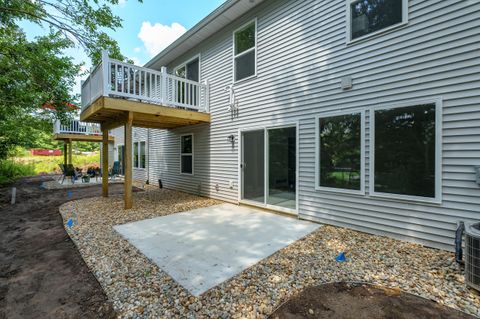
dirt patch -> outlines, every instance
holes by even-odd
[[[113,318],[115,314],[99,284],[84,262],[73,243],[65,231],[58,207],[65,202],[76,199],[101,196],[101,184],[80,189],[46,190],[40,187],[41,183],[51,178],[45,177],[33,177],[24,179],[16,183],[17,191],[17,204],[10,205],[11,187],[0,189],[0,319],[9,318]],[[123,194],[123,184],[110,185],[110,194]]]
[[[476,318],[459,311],[441,305],[433,301],[403,292],[398,289],[385,288],[366,284],[348,283],[332,283],[319,286],[307,288],[277,309],[269,318],[274,319],[332,318],[345,319],[349,318],[360,319],[377,319],[396,318],[401,319],[422,318],[427,319],[442,318],[447,319]]]

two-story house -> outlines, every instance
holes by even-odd
[[[132,178],[156,184],[160,180],[165,187],[237,203],[252,205],[292,214],[304,219],[393,237],[451,250],[457,221],[480,219],[480,187],[476,181],[480,159],[480,2],[471,0],[228,0],[143,67],[138,67],[105,58],[82,86],[82,120],[97,122],[115,135],[114,158],[124,164],[127,188]],[[126,200],[131,205],[131,195],[127,189]]]

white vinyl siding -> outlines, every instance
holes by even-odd
[[[475,182],[474,166],[480,162],[480,62],[478,58],[480,7],[468,1],[410,0],[407,26],[346,46],[346,1],[280,0],[262,3],[249,13],[197,47],[169,64],[170,70],[195,54],[201,53],[201,78],[210,81],[210,101],[211,123],[166,130],[150,130],[150,181],[161,179],[165,187],[238,203],[239,148],[237,131],[246,127],[279,125],[295,121],[299,122],[298,209],[300,218],[398,238],[452,250],[456,220],[474,221],[480,217],[480,188]],[[442,98],[441,204],[427,203],[369,196],[370,178],[371,108],[380,105],[402,104],[414,100],[434,100]],[[318,191],[315,186],[316,116],[333,111],[349,112],[359,109],[365,110],[365,195]],[[240,113],[235,117],[227,110],[228,96],[225,87],[233,83],[233,31],[257,17],[257,77],[233,85]],[[179,135],[195,133],[195,176],[179,174]],[[348,75],[353,79],[353,88],[345,91],[340,88],[341,78]],[[233,147],[226,137],[235,134]]]

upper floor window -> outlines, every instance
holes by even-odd
[[[197,56],[178,66],[174,70],[174,74],[179,77],[197,82],[199,82],[200,78],[200,60],[199,56]],[[176,92],[177,92],[176,101],[182,103],[186,103],[196,101],[198,100],[198,88],[190,83],[188,85],[187,83],[178,81],[177,83]]]
[[[176,67],[174,72],[176,76],[194,81],[199,82],[200,76],[200,67],[199,58],[198,56],[188,61],[187,62]]]
[[[239,81],[256,75],[256,19],[255,21],[250,22],[234,32],[234,80]]]
[[[349,40],[354,40],[371,34],[376,33],[407,21],[408,0],[349,0],[348,7],[348,16]]]

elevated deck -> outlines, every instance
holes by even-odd
[[[168,129],[182,126],[191,125],[207,122],[210,122],[210,114],[191,110],[175,108],[134,100],[129,100],[120,98],[100,96],[81,113],[81,120],[84,121],[99,123],[105,128],[110,129],[124,125],[127,120],[130,112],[131,113],[133,126],[151,128]]]
[[[93,69],[88,78],[82,82],[82,111],[80,117],[82,121],[100,124],[102,135],[102,167],[108,167],[108,131],[121,126],[124,126],[125,168],[124,197],[126,210],[132,208],[132,157],[133,151],[132,126],[165,129],[210,122],[209,105],[209,86],[208,82],[201,83],[169,74],[164,66],[160,71],[137,66],[109,58],[107,53],[103,51],[101,63]],[[102,192],[104,197],[108,197],[108,171],[104,169],[102,173]]]
[[[53,139],[56,140],[71,141],[94,142],[102,142],[102,132],[99,124],[82,122],[77,120],[72,120],[66,124],[62,124],[58,119],[54,124],[53,131]],[[110,135],[109,134],[108,139],[112,143],[114,140],[114,136]]]
[[[129,117],[133,126],[166,129],[182,126],[210,122],[208,94],[209,96],[209,86],[207,82],[201,83],[168,74],[164,67],[159,71],[141,67],[111,59],[104,53],[102,57],[102,61],[97,67],[93,69],[90,75],[82,84],[82,104],[81,121],[100,123],[103,128],[111,129],[123,125]]]

